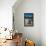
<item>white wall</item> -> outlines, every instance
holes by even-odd
[[[46,0],[42,0],[41,3],[42,3],[41,6],[41,36],[42,40],[41,38],[42,42],[42,46],[46,46]]]
[[[34,40],[36,44],[36,46],[41,46],[41,34],[40,33],[41,32],[41,29],[40,29],[41,28],[40,17],[41,15],[40,15],[40,12],[41,12],[41,1],[40,0],[26,0],[26,1],[25,0],[20,5],[17,4],[18,6],[16,7],[16,4],[13,6],[14,18],[15,19],[15,28],[18,30],[18,32],[22,32],[24,35],[24,37],[30,39]],[[24,13],[34,13],[34,26],[33,27],[24,27]],[[26,2],[26,1],[28,1]]]
[[[29,37],[28,38],[31,36],[31,38],[34,38],[34,40],[36,40],[37,43],[37,45],[40,43],[40,41],[39,40],[41,39],[41,43],[43,44],[41,46],[46,46],[46,0],[41,0],[41,2],[40,2],[40,0],[39,1],[37,0],[37,1],[35,0],[33,1],[33,3],[31,2],[31,9],[30,8],[29,9],[25,7],[28,7],[29,5],[28,6],[26,4],[24,4],[22,6],[18,5],[19,8],[17,8],[15,7],[16,4],[14,5],[14,10],[16,11],[14,12],[16,16],[15,16],[15,24],[16,26],[15,26],[19,32],[23,32],[24,33],[24,36],[27,36],[26,33],[28,34]],[[35,16],[34,16],[35,17],[34,20],[36,21],[34,23],[35,24],[34,27],[32,27],[30,28],[30,27],[25,27],[23,26],[24,25],[24,16],[23,15],[24,12],[30,12],[31,11],[35,13]],[[41,15],[39,15],[39,10],[42,11],[40,12],[41,13]],[[42,21],[39,23],[39,21]],[[41,25],[40,27],[39,25]],[[37,35],[37,33],[39,34]],[[37,9],[37,10],[34,10]],[[40,16],[42,16],[40,17]],[[39,19],[39,18],[41,18]],[[37,24],[39,24],[37,25]],[[39,43],[38,42],[39,41]],[[41,4],[40,4],[41,3]],[[25,5],[26,5],[26,6]],[[16,8],[16,9],[15,9]],[[17,9],[17,10],[16,9]],[[39,17],[39,18],[38,17]],[[41,19],[41,20],[40,19]],[[21,25],[21,26],[20,26]],[[30,35],[30,36],[29,36]],[[41,35],[41,36],[40,36]]]
[[[0,27],[6,27],[10,29],[12,28],[12,8],[13,4],[17,1],[15,0],[0,0]]]

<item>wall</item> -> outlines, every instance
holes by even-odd
[[[46,0],[42,0],[41,3],[41,36],[42,46],[46,46]]]
[[[17,1],[15,0],[0,0],[0,27],[6,27],[10,29],[12,29],[12,8],[13,4]]]
[[[40,20],[41,14],[40,16],[41,8],[41,4],[40,0],[24,0],[24,1],[18,4],[17,3],[17,8],[15,4],[13,7],[13,11],[15,23],[14,21],[15,25],[15,28],[19,31],[17,32],[22,32],[25,39],[27,38],[35,41],[36,45],[37,46],[41,46],[41,33],[40,35],[41,29],[41,25]],[[34,15],[34,26],[32,27],[24,27],[24,13],[32,13],[33,11]]]

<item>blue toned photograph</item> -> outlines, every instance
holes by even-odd
[[[24,13],[24,26],[33,26],[33,13]]]

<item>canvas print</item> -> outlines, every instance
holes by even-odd
[[[24,13],[24,26],[33,26],[33,13]]]

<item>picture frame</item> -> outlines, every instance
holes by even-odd
[[[32,13],[24,13],[24,26],[33,26],[34,21],[33,18],[34,14]]]

